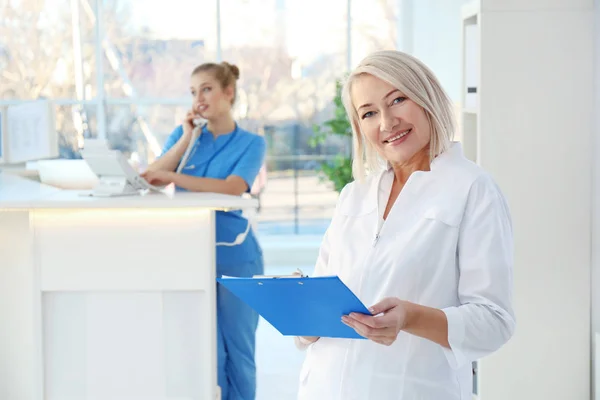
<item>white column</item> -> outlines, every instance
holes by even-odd
[[[106,122],[105,105],[106,97],[104,89],[104,54],[103,43],[104,39],[103,20],[103,6],[104,2],[100,0],[96,0],[94,7],[96,24],[95,25],[95,40],[96,62],[96,73],[97,95],[97,133],[98,139],[106,139]]]
[[[288,21],[287,16],[286,0],[276,0],[275,9],[275,31],[274,46],[278,49],[285,49],[287,54],[287,25]]]
[[[81,40],[80,4],[80,0],[71,0],[72,28],[74,72],[75,78],[76,96],[77,100],[83,100],[84,98],[83,62]]]
[[[71,0],[70,4],[72,17],[72,32],[74,71],[76,94],[77,100],[82,101],[85,99],[85,87],[83,65],[82,47],[81,40],[81,25],[80,0]],[[76,123],[75,127],[77,131],[78,148],[83,148],[84,136],[84,131],[83,124]],[[81,117],[83,113],[83,104],[79,104],[71,108],[77,111]],[[85,129],[87,132],[87,124]]]
[[[217,43],[216,56],[217,62],[221,62],[222,60],[222,54],[221,31],[221,4],[220,0],[216,0],[216,31]]]

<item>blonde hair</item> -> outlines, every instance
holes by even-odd
[[[429,145],[431,160],[448,149],[453,139],[456,126],[452,101],[441,86],[438,80],[431,70],[419,60],[412,56],[398,51],[387,50],[372,53],[362,60],[358,66],[348,76],[342,89],[342,100],[352,127],[353,135],[353,162],[352,166],[354,179],[360,182],[370,173],[379,171],[382,167],[381,159],[375,149],[365,138],[360,130],[359,117],[351,97],[352,84],[357,77],[366,74],[371,75],[387,83],[400,90],[404,95],[424,109],[431,129],[431,137]]]
[[[225,89],[230,86],[233,88],[234,94],[231,102],[232,106],[235,102],[237,95],[237,87],[236,83],[240,76],[239,68],[235,65],[227,62],[221,62],[220,64],[214,63],[205,63],[198,66],[192,72],[191,77],[201,72],[207,72],[212,73],[215,79],[219,82],[221,89]]]

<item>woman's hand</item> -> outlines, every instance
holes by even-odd
[[[372,316],[356,313],[352,313],[348,316],[342,316],[342,322],[351,327],[360,335],[380,344],[388,346],[394,343],[400,331],[404,329],[406,325],[408,310],[410,303],[396,298],[387,298],[370,308]]]
[[[315,342],[319,340],[319,337],[298,336],[297,335],[294,339],[295,344],[298,349],[303,350],[307,349],[307,348]]]
[[[193,109],[188,111],[182,123],[183,131],[182,139],[190,141],[189,140],[191,139],[193,128],[194,130],[195,126],[193,122],[198,116]]]
[[[310,344],[315,342],[319,340],[320,338],[321,337],[307,336],[299,336],[300,340],[306,344]]]
[[[156,186],[165,186],[173,182],[176,174],[174,172],[161,170],[153,170],[147,171],[140,175],[150,184]]]

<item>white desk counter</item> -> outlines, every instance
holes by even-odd
[[[212,399],[216,397],[216,370],[215,245],[214,210],[254,208],[257,201],[227,195],[182,193],[108,198],[87,197],[76,191],[64,191],[6,173],[0,173],[0,398],[7,400],[101,400],[142,399],[147,400]]]
[[[236,196],[211,193],[199,193],[179,192],[171,194],[156,193],[152,192],[138,196],[106,197],[95,197],[89,196],[90,191],[61,190],[15,175],[0,172],[0,208],[16,210],[43,209],[111,209],[150,208],[154,209],[167,208],[206,208],[218,210],[229,209],[238,209],[256,207],[259,203],[254,199],[246,199]]]

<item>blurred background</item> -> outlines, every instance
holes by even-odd
[[[77,158],[86,138],[106,138],[112,147],[127,153],[143,167],[157,156],[166,138],[180,122],[190,106],[189,75],[194,67],[204,62],[224,60],[238,65],[241,71],[235,114],[241,127],[265,135],[268,144],[267,177],[262,194],[258,229],[267,233],[323,233],[337,198],[334,183],[317,178],[322,162],[334,162],[335,156],[351,154],[349,136],[329,135],[320,143],[311,143],[315,125],[321,125],[335,115],[336,82],[365,55],[376,49],[401,49],[419,57],[435,71],[450,94],[460,108],[461,50],[460,12],[463,0],[427,0],[413,1],[391,0],[201,0],[197,1],[75,0],[4,0],[0,11],[0,104],[9,105],[26,100],[51,99],[55,106],[56,128],[60,134],[60,158]]]

